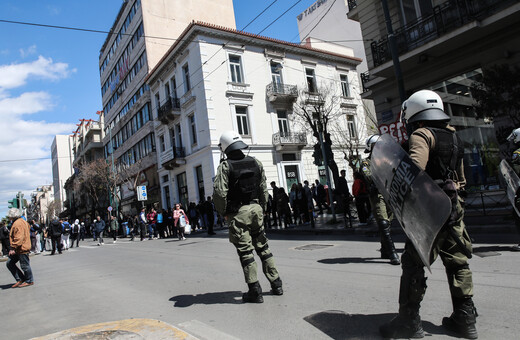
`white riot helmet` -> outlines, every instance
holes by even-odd
[[[370,153],[372,151],[373,145],[377,142],[381,135],[375,134],[367,138],[366,143],[366,148],[364,152],[366,153]]]
[[[516,144],[516,143],[520,143],[520,128],[516,128],[518,129],[513,130],[511,134],[507,137],[507,140],[511,142],[511,141]]]
[[[444,111],[443,103],[441,98],[436,92],[429,90],[420,90],[411,95],[402,105],[402,120],[407,124],[408,124],[420,121],[442,121],[447,122],[451,119]]]
[[[228,154],[233,151],[241,149],[244,149],[248,147],[248,145],[244,143],[240,135],[234,131],[226,131],[221,135],[220,139],[219,144],[220,149],[225,153]]]

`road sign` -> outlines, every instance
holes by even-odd
[[[143,201],[147,200],[147,191],[146,186],[138,186],[137,189],[138,201]]]
[[[110,206],[107,208],[110,213],[113,209],[112,206]]]

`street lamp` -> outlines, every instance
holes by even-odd
[[[336,217],[333,198],[332,189],[329,171],[328,164],[328,159],[327,155],[325,151],[325,146],[323,140],[323,132],[324,128],[323,127],[322,118],[320,112],[313,112],[312,116],[318,130],[318,137],[321,148],[322,155],[323,161],[325,168],[326,179],[328,188],[328,192],[331,210],[333,216],[332,220],[333,224],[337,222]]]

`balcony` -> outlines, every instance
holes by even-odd
[[[266,88],[266,94],[268,98],[271,103],[286,104],[291,104],[295,102],[298,96],[298,90],[296,85],[290,85],[275,83],[269,83]]]
[[[163,124],[167,124],[171,121],[173,121],[176,117],[180,116],[180,102],[178,98],[169,97],[165,103],[159,107],[158,112],[158,117],[157,119],[161,121]]]
[[[272,140],[273,144],[276,148],[277,151],[284,150],[300,150],[307,145],[307,137],[305,132],[296,133],[288,132],[279,132],[274,134],[273,135]]]
[[[410,24],[396,29],[394,33],[399,55],[413,50],[429,42],[445,35],[469,23],[476,21],[481,21],[506,8],[519,1],[517,0],[475,0],[471,1],[467,0],[451,0],[433,8],[433,14],[429,16],[421,18]],[[372,42],[371,47],[374,63],[374,68],[387,62],[392,60],[387,36],[376,42]],[[478,29],[483,32],[483,27]]]
[[[171,170],[178,166],[186,164],[185,156],[186,156],[184,147],[174,147],[176,148],[171,148],[161,153],[160,160],[161,166],[167,169]]]
[[[351,11],[357,7],[357,0],[348,0],[348,5],[349,11]]]
[[[180,104],[182,108],[186,108],[187,106],[195,101],[196,97],[192,91],[194,90],[190,89],[182,96],[180,100]]]

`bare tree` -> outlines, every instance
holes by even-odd
[[[58,216],[61,211],[61,202],[59,199],[55,199],[55,200],[51,202],[47,205],[46,212],[46,213],[50,220],[54,218],[56,216]]]
[[[113,186],[112,181],[113,176],[111,173],[110,167],[103,158],[87,163],[80,166],[79,171],[74,181],[74,192],[80,195],[85,195],[89,197],[93,203],[89,210],[93,211],[91,216],[95,216],[95,210],[102,208],[102,203],[106,202],[105,199]]]

